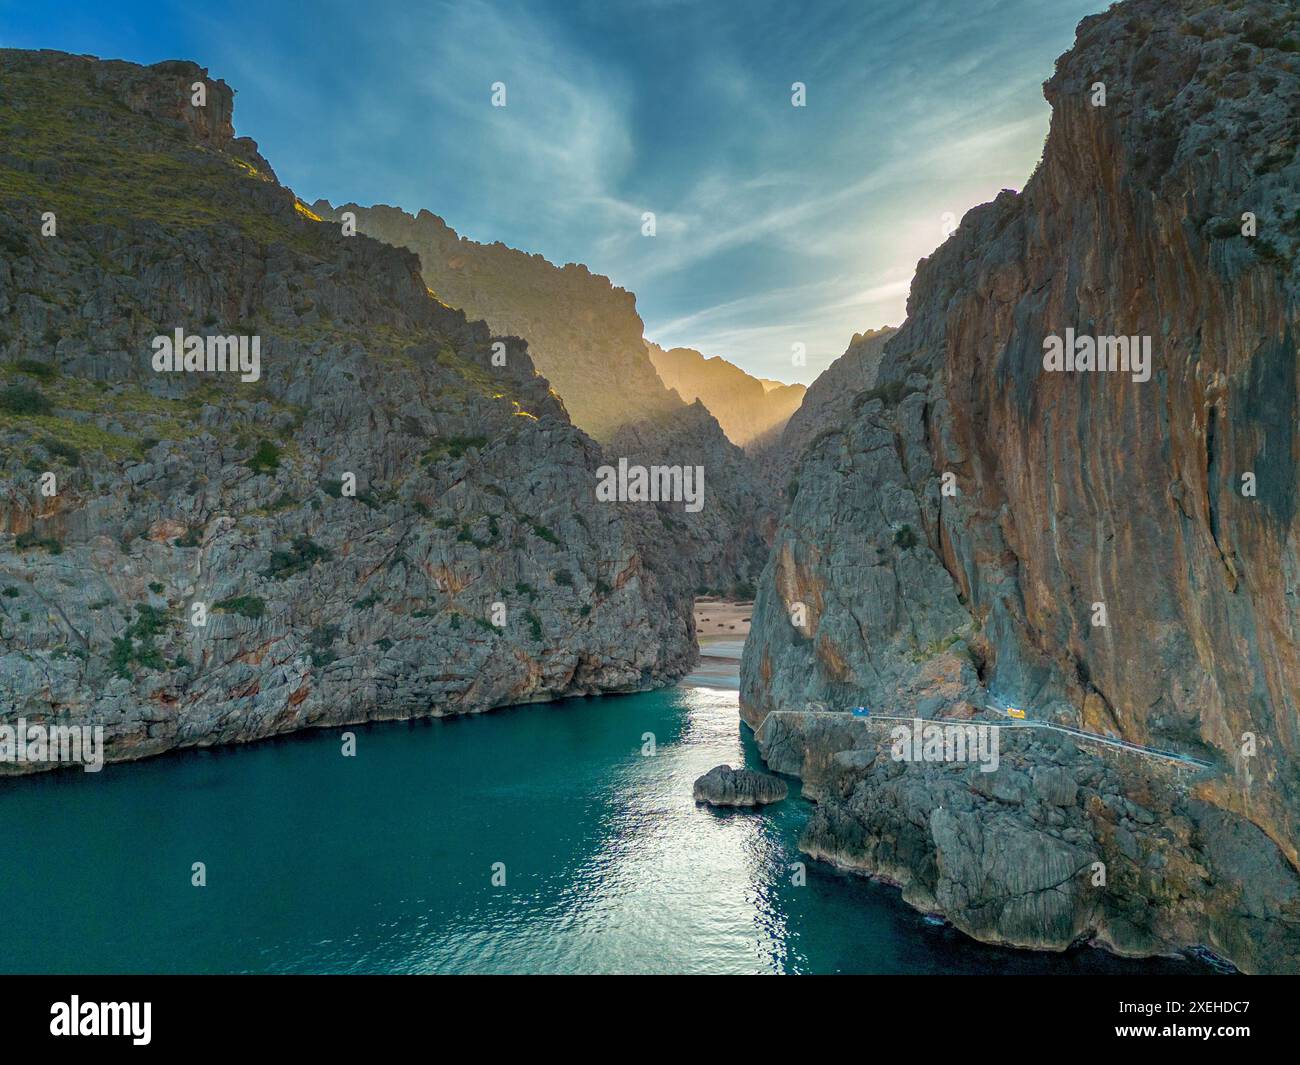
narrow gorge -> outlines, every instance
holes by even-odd
[[[1043,155],[1023,184],[973,208],[915,268],[903,319],[873,312],[822,346],[819,373],[708,350],[635,283],[573,263],[470,238],[431,182],[427,208],[298,196],[234,123],[235,89],[188,59],[146,65],[45,50],[0,48],[0,771],[0,799],[34,819],[58,810],[53,762],[10,757],[5,738],[31,727],[102,730],[105,762],[170,761],[211,821],[248,815],[216,786],[242,779],[240,798],[274,793],[283,752],[292,817],[249,832],[269,868],[299,829],[348,886],[354,852],[328,850],[334,821],[394,822],[367,853],[390,909],[383,931],[366,881],[352,899],[372,923],[352,925],[322,892],[321,933],[289,929],[287,962],[251,934],[228,957],[216,923],[195,966],[342,970],[711,971],[907,971],[910,947],[926,943],[925,971],[1113,971],[1144,958],[1154,971],[1300,972],[1300,20],[1294,0],[1126,0],[1085,19],[1042,87],[1051,115]],[[855,248],[814,284],[791,247],[752,276],[812,333],[817,315],[872,304]],[[716,297],[703,338],[786,349],[773,303]],[[736,222],[711,178],[732,144],[718,146],[691,192],[734,226],[717,240],[723,255],[774,221]],[[524,887],[518,925],[465,887],[499,860]],[[923,724],[969,728],[989,758],[921,757]],[[332,763],[342,726],[420,720],[363,733],[377,760],[354,778]],[[812,212],[774,155],[746,189],[784,189],[778,219]],[[160,809],[148,764],[110,767],[149,800],[109,796],[107,810]],[[663,496],[602,495],[611,470],[649,470]],[[828,201],[847,216],[874,192],[853,173]],[[701,471],[699,506],[671,491],[673,471]],[[318,729],[291,748],[218,749]],[[460,716],[536,702],[563,705],[470,721]],[[18,954],[39,969],[45,945],[32,935]],[[676,226],[712,233],[704,209]],[[317,865],[307,847],[285,880]],[[825,234],[825,259],[849,246]]]
[[[576,424],[597,440],[611,460],[643,465],[698,466],[706,472],[708,505],[696,513],[659,507],[664,536],[701,590],[726,594],[757,579],[768,549],[758,530],[775,520],[775,504],[765,496],[757,468],[702,402],[687,402],[656,373],[633,295],[578,263],[557,267],[541,257],[498,244],[484,245],[460,236],[441,219],[426,210],[414,216],[388,206],[331,205],[322,200],[312,206],[323,217],[342,222],[344,214],[353,216],[358,231],[419,254],[425,283],[444,300],[487,322],[496,333],[523,337],[539,371],[549,379]]]

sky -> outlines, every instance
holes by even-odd
[[[304,200],[389,204],[438,214],[463,236],[540,253],[557,264],[580,261],[636,295],[649,340],[720,355],[757,376],[808,383],[844,350],[855,332],[901,323],[915,264],[945,240],[945,224],[1006,188],[1021,189],[1039,159],[1050,113],[1040,89],[1083,16],[1105,8],[1105,0],[729,0],[459,0],[430,3],[417,0],[230,0],[224,4],[0,0],[0,46],[55,49],[142,62],[192,58],[236,89],[235,132],[254,138],[280,178]],[[791,106],[793,83],[806,86],[806,107]],[[495,82],[504,82],[506,107],[491,106]],[[655,234],[644,236],[644,213],[654,212]],[[804,366],[793,361],[796,343],[807,353]]]

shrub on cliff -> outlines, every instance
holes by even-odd
[[[40,439],[39,443],[49,453],[64,460],[70,466],[75,467],[80,465],[81,459],[81,453],[78,448],[68,443],[47,436]]]
[[[261,618],[265,612],[265,601],[258,597],[245,595],[225,599],[215,603],[213,609],[217,611],[234,613],[246,618],[254,619]]]
[[[59,375],[57,368],[50,364],[31,359],[20,359],[15,364],[16,369],[25,374],[49,381]]]
[[[39,416],[52,414],[53,407],[49,400],[38,390],[24,386],[16,385],[0,390],[0,411],[12,414],[26,416]]]
[[[37,547],[43,548],[51,554],[61,554],[63,549],[62,542],[54,538],[44,538],[38,536],[31,530],[18,534],[15,539],[15,547],[20,550],[25,550]]]
[[[253,456],[249,459],[247,466],[256,473],[269,473],[279,469],[280,449],[273,442],[264,440],[260,442]]]
[[[327,549],[317,544],[308,536],[297,536],[290,549],[272,551],[265,576],[279,579],[283,579],[308,569],[318,561],[324,561],[332,558],[332,553]]]

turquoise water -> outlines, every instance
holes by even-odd
[[[761,766],[731,691],[681,688],[641,695],[573,700],[464,718],[356,728],[357,757],[341,757],[338,729],[240,747],[181,753],[91,774],[71,772],[0,781],[0,970],[11,972],[974,972],[1193,972],[1188,962],[1121,962],[1095,950],[1045,956],[985,948],[947,927],[931,927],[889,888],[809,862],[806,887],[789,883],[798,832],[809,811],[793,781],[792,798],[763,813],[709,811],[690,798],[693,779],[720,762]],[[206,862],[207,887],[191,887],[191,864]],[[505,886],[492,886],[493,863],[505,863]],[[654,756],[641,754],[646,732],[655,736]]]

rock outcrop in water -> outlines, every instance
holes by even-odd
[[[851,416],[809,446],[760,588],[742,671],[742,709],[772,759],[782,747],[825,769],[822,810],[804,839],[812,853],[905,883],[905,894],[983,940],[1058,948],[1090,936],[1127,952],[1160,952],[1202,944],[1249,970],[1300,971],[1300,718],[1300,525],[1297,521],[1297,359],[1300,221],[1300,15],[1291,4],[1132,0],[1080,23],[1077,41],[1044,88],[1054,114],[1042,161],[1025,188],[970,211],[953,237],[919,268],[903,328],[889,343],[874,387],[854,398]],[[1031,715],[1198,757],[1216,767],[1202,773],[1134,755],[1111,764],[1103,748],[1032,743],[984,781],[968,767],[885,762],[824,724],[794,740],[768,716],[819,700],[836,709],[865,702],[927,717],[984,704],[990,694],[1028,708]],[[1078,336],[1151,338],[1151,374],[1045,371],[1045,339]],[[1105,866],[1106,891],[1087,891],[1095,861]]]
[[[1039,729],[1002,729],[997,769],[991,773],[961,762],[909,763],[893,758],[893,723],[828,714],[777,711],[767,715],[758,732],[759,745],[771,769],[803,777],[803,794],[818,801],[799,843],[809,855],[900,886],[904,900],[923,912],[942,912],[961,930],[980,940],[1024,948],[1056,950],[1085,941],[1128,956],[1157,955],[1199,945],[1250,970],[1294,971],[1300,961],[1292,926],[1300,897],[1295,871],[1258,828],[1196,797],[1202,778],[1173,763]]]
[[[799,408],[806,391],[803,385],[777,383],[773,386],[746,373],[738,367],[718,356],[707,358],[695,349],[679,347],[666,349],[649,342],[647,348],[652,363],[661,380],[688,402],[699,400],[717,420],[729,439],[746,450],[778,437],[793,413]]]
[[[678,678],[695,659],[690,585],[653,509],[594,501],[599,448],[571,423],[520,342],[509,337],[506,366],[492,366],[490,329],[430,297],[414,255],[320,221],[277,181],[251,141],[232,136],[232,90],[190,62],[137,65],[6,49],[0,55],[0,719],[105,726],[109,759],[135,758],[178,747],[248,740],[310,726],[466,712],[569,695],[646,689]],[[155,371],[153,338],[185,335],[259,337],[257,380],[229,372]],[[191,106],[191,84],[206,82],[207,106]],[[43,213],[52,212],[58,231],[43,235]]]
[[[743,769],[735,769],[725,764],[715,767],[695,781],[693,791],[695,801],[721,806],[760,806],[783,800],[787,797],[788,788],[785,782],[774,776]]]
[[[688,403],[664,386],[649,358],[634,295],[576,263],[558,267],[543,258],[499,244],[484,245],[461,237],[439,217],[423,210],[416,217],[384,204],[366,208],[350,203],[336,207],[320,200],[312,208],[324,217],[341,221],[344,212],[355,214],[358,231],[419,254],[424,280],[441,299],[488,323],[496,334],[523,336],[539,369],[550,381],[577,425],[598,439],[611,465],[623,457],[632,465],[702,466],[706,475],[704,510],[684,514],[681,507],[659,508],[664,531],[699,589],[725,593],[756,578],[767,556],[760,528],[775,518],[752,463],[728,438],[703,403]]]

